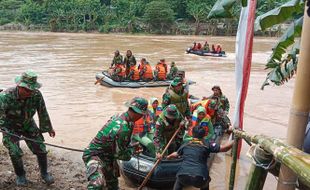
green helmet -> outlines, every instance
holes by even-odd
[[[165,117],[172,119],[176,119],[180,117],[180,114],[177,108],[174,104],[172,104],[168,105],[164,110],[163,113]]]
[[[126,106],[133,109],[135,113],[143,114],[143,115],[147,113],[148,103],[149,102],[145,99],[141,97],[137,97],[133,98],[130,102],[126,102]]]
[[[17,85],[18,86],[26,88],[30,90],[34,90],[38,89],[42,86],[41,84],[37,82],[37,75],[34,71],[30,70],[25,71],[27,72],[22,73],[22,75],[15,78],[15,81]]]
[[[171,84],[171,86],[178,86],[179,84],[183,84],[183,81],[181,77],[175,77]]]

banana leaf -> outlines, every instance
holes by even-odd
[[[217,0],[217,1],[214,6],[213,6],[211,11],[209,13],[207,18],[209,19],[216,18],[231,18],[232,16],[231,9],[233,5],[237,0]]]
[[[264,30],[272,26],[283,22],[290,18],[294,17],[294,15],[298,14],[303,13],[304,5],[304,0],[292,0],[288,2],[279,7],[269,11],[268,12],[257,17],[255,21],[255,29],[256,31],[260,30]]]
[[[266,79],[263,84],[261,88],[263,90],[265,86],[270,85],[270,81],[271,82],[278,86],[283,84],[283,83],[288,81],[289,79],[293,77],[296,72],[297,69],[298,57],[300,49],[300,43],[299,41],[294,44],[294,45],[291,50],[284,59],[277,63],[276,62],[272,63],[266,65],[266,69],[272,69],[267,75]]]
[[[270,57],[267,64],[273,64],[273,63],[281,60],[284,53],[286,53],[288,47],[292,45],[295,41],[295,37],[300,37],[301,35],[303,20],[303,16],[298,19],[294,21],[286,31],[281,37],[277,44],[272,48],[273,50],[273,52]]]

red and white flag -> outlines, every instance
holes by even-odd
[[[242,8],[240,16],[237,34],[236,39],[236,61],[235,70],[237,99],[236,101],[234,117],[234,125],[233,123],[234,128],[238,128],[243,129],[243,118],[245,101],[247,93],[248,87],[251,68],[252,54],[254,31],[255,12],[256,6],[256,0],[247,0],[247,6]],[[240,154],[241,148],[241,140],[238,149],[238,159]]]

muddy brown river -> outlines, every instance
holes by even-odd
[[[91,139],[111,115],[127,110],[123,103],[137,95],[148,98],[153,97],[161,98],[165,88],[143,88],[137,89],[109,88],[98,85],[94,85],[96,73],[109,67],[113,57],[113,53],[117,48],[124,55],[127,49],[131,49],[138,61],[144,56],[153,66],[161,58],[165,58],[168,63],[175,61],[177,66],[186,71],[186,77],[198,83],[190,87],[190,93],[198,97],[207,96],[212,93],[211,88],[215,84],[220,85],[224,94],[229,98],[231,105],[229,116],[233,116],[236,93],[235,88],[234,65],[235,55],[234,51],[235,37],[170,36],[103,34],[57,33],[7,32],[0,32],[0,88],[14,86],[14,78],[27,69],[32,69],[39,73],[39,80],[43,85],[41,91],[44,96],[51,119],[56,132],[56,138],[52,139],[45,135],[47,142],[81,149],[87,146]],[[270,55],[272,46],[278,41],[274,38],[255,38],[254,43],[252,71],[250,79],[248,94],[245,107],[244,124],[244,130],[254,134],[263,134],[284,139],[286,135],[290,104],[293,91],[294,79],[281,87],[269,86],[263,92],[260,88],[267,73],[264,69],[264,64]],[[228,188],[230,162],[230,156],[220,153],[216,158],[210,172],[212,180],[210,185],[212,190],[220,190]],[[185,53],[185,49],[195,41],[202,42],[207,39],[209,43],[221,43],[228,56],[224,58],[202,57]],[[237,174],[236,189],[244,189],[251,161],[246,155],[249,146],[243,143],[242,154],[237,167]],[[276,180],[272,175],[268,175],[264,189],[271,190],[276,189]],[[81,163],[80,154],[65,151],[52,150],[70,156],[76,161]],[[123,183],[122,188],[127,189]]]

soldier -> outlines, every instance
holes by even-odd
[[[223,94],[221,90],[220,86],[215,85],[215,86],[212,87],[213,95],[209,96],[208,99],[214,99],[220,101],[219,104],[222,109],[226,112],[226,115],[228,115],[230,107],[229,101],[227,97],[224,95]]]
[[[171,62],[171,65],[169,75],[168,73],[167,77],[168,80],[172,80],[177,76],[178,70],[178,69],[175,64],[175,62]]]
[[[174,151],[181,145],[183,136],[185,131],[185,122],[182,115],[179,112],[177,108],[174,104],[169,104],[163,111],[158,118],[155,126],[155,130],[154,141],[156,153],[156,157],[159,158],[163,150],[175,132],[179,127],[181,125],[182,129],[181,129],[176,137],[173,141],[173,142],[168,149],[168,153],[170,153]]]
[[[116,50],[114,53],[114,57],[111,64],[111,68],[113,68],[114,64],[116,66],[119,64],[123,64],[123,59],[122,54],[121,56],[119,50]]]
[[[25,72],[20,76],[16,77],[15,81],[17,85],[16,87],[9,88],[0,94],[0,128],[7,132],[26,137],[40,142],[34,142],[27,140],[25,140],[28,147],[37,157],[40,169],[42,179],[48,184],[54,183],[54,179],[47,171],[47,152],[42,133],[48,132],[51,137],[55,138],[55,132],[53,129],[45,104],[42,94],[38,89],[42,86],[37,81],[37,74],[30,70]],[[16,182],[18,186],[26,185],[28,181],[25,175],[22,158],[23,153],[19,145],[19,138],[4,132],[3,135],[3,144],[8,149],[15,173],[17,175]],[[36,112],[38,113],[39,123],[39,129],[37,126],[33,118],[33,117]]]
[[[130,67],[133,66],[137,65],[136,64],[136,60],[134,56],[135,55],[133,55],[131,50],[127,50],[126,55],[124,59],[124,63],[126,68],[126,76],[128,76],[130,71]]]
[[[132,153],[132,149],[128,147],[129,143],[130,143],[134,122],[138,120],[147,112],[148,102],[143,98],[137,97],[130,100],[132,101],[126,103],[126,106],[129,107],[127,111],[119,116],[120,115],[113,116],[102,128],[84,151],[83,160],[86,166],[87,170],[86,172],[88,181],[88,189],[95,190],[101,190],[103,189],[114,190],[118,189],[118,185],[119,169],[116,160],[129,160]]]
[[[188,100],[188,91],[184,88],[183,83],[183,79],[179,77],[176,77],[171,84],[169,88],[168,88],[166,92],[163,96],[162,107],[163,109],[169,105],[170,104],[175,104],[178,109],[178,110],[182,115],[182,116],[187,118],[189,121],[191,118],[191,114],[189,105]]]

